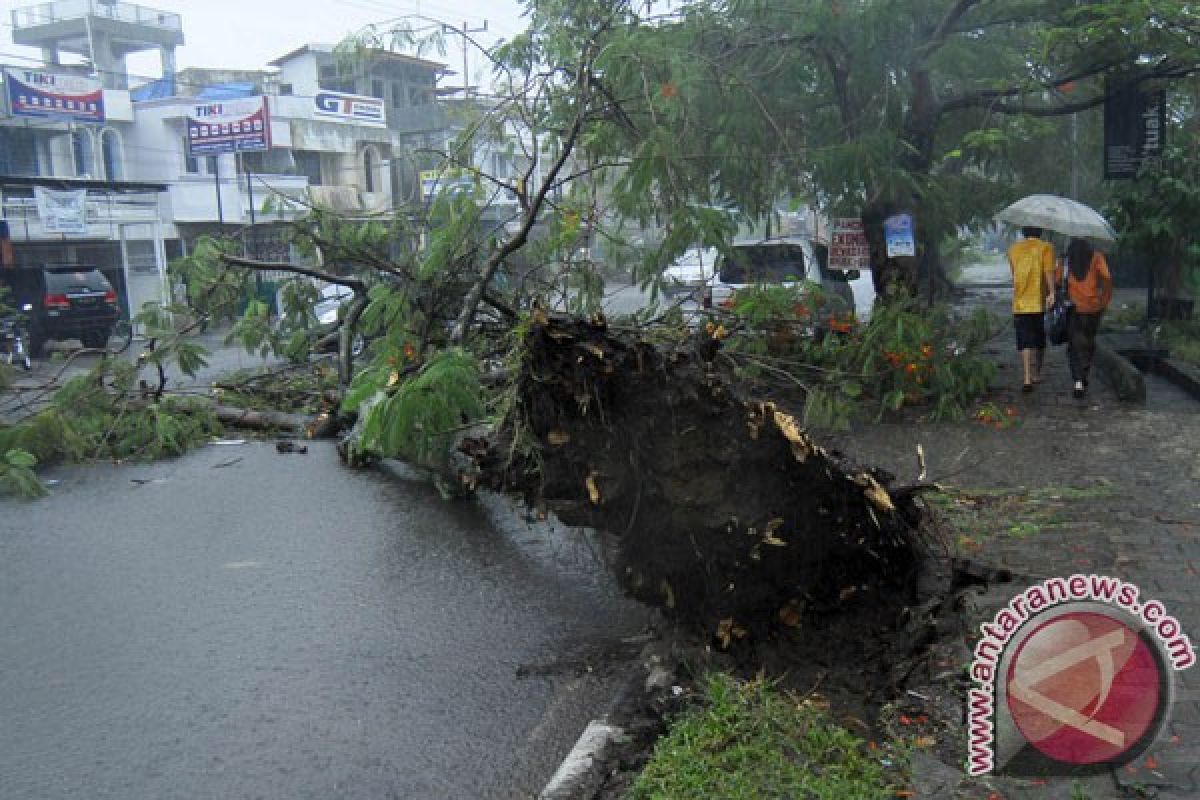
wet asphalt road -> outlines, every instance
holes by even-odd
[[[76,468],[49,473],[62,480],[50,498],[30,503],[7,501],[0,510],[0,798],[462,798],[525,797],[539,790],[589,718],[603,712],[620,674],[536,669],[534,677],[517,677],[521,665],[545,665],[642,630],[647,617],[612,590],[594,547],[577,532],[546,533],[499,511],[441,500],[430,487],[340,467],[331,447],[317,443],[307,455],[279,455],[268,443],[209,447],[178,460],[149,465]]]

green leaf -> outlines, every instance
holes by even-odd
[[[33,468],[38,462],[37,458],[32,454],[27,451],[13,448],[7,451],[5,455],[5,460],[10,466],[25,468]]]

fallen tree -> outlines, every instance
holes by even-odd
[[[536,311],[526,336],[510,411],[492,437],[465,439],[459,448],[470,457],[462,481],[520,495],[532,507],[556,514],[564,523],[601,529],[619,537],[618,579],[633,596],[715,636],[725,645],[750,633],[799,624],[808,611],[841,603],[852,595],[873,595],[896,610],[916,601],[917,576],[928,553],[922,529],[923,513],[914,499],[918,487],[893,487],[888,473],[858,466],[815,441],[786,410],[766,400],[745,397],[717,357],[721,341],[702,331],[678,345],[656,346],[631,333],[614,332],[602,317],[585,320]]]

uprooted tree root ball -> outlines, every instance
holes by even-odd
[[[473,469],[463,480],[522,495],[530,506],[552,512],[567,524],[594,527],[619,536],[618,578],[630,593],[725,643],[780,626],[799,626],[807,610],[832,607],[854,595],[871,595],[899,610],[914,601],[918,572],[928,554],[922,530],[923,515],[911,488],[889,489],[889,474],[857,467],[838,453],[825,450],[783,408],[741,396],[732,377],[713,364],[720,343],[704,333],[678,347],[655,347],[631,333],[616,333],[599,317],[589,321],[536,312],[526,339],[513,410],[494,438],[465,440],[461,448],[472,457]]]

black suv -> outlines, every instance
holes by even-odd
[[[107,278],[96,268],[84,266],[4,270],[1,280],[7,283],[18,308],[28,304],[33,308],[27,312],[30,336],[29,352],[36,357],[42,355],[46,340],[79,339],[86,348],[102,348],[106,346],[119,316],[117,293]]]

